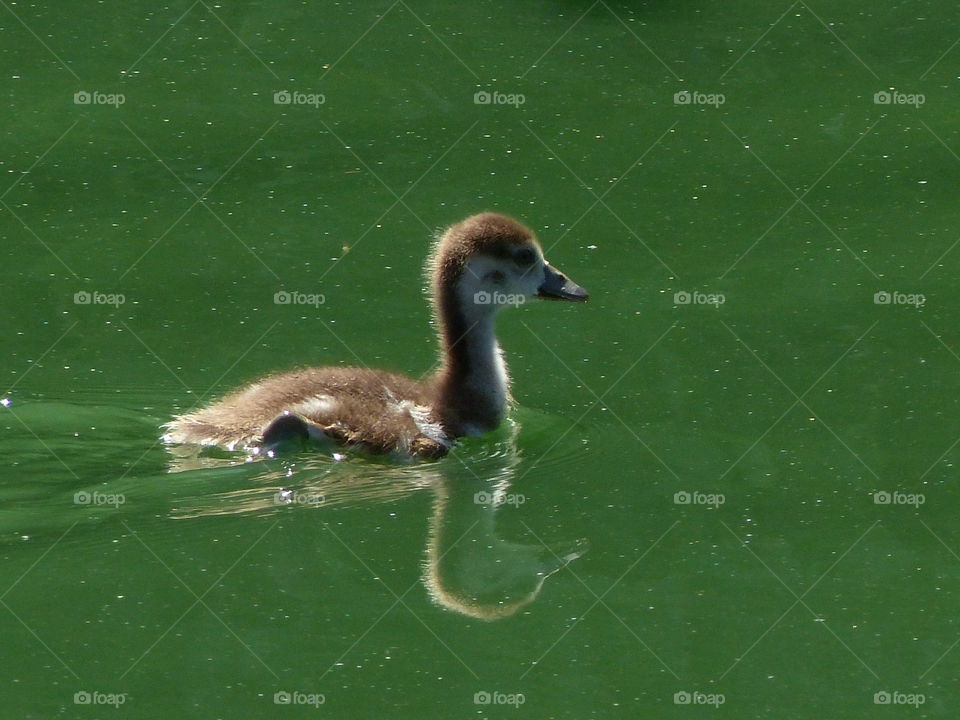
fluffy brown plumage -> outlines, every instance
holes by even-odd
[[[443,359],[437,372],[421,383],[400,374],[366,368],[311,367],[265,377],[233,392],[206,408],[179,416],[166,424],[165,442],[244,448],[274,448],[292,439],[311,440],[357,447],[368,452],[430,458],[444,455],[459,436],[482,434],[498,426],[509,404],[509,382],[493,329],[495,313],[506,304],[519,304],[536,295],[569,300],[586,300],[586,292],[546,263],[533,232],[515,220],[490,212],[476,215],[448,228],[436,243],[427,264]]]

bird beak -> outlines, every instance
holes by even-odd
[[[538,290],[537,295],[543,298],[582,302],[588,300],[589,293],[547,262],[544,267],[544,278]]]

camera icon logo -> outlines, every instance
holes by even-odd
[[[674,694],[673,699],[674,704],[681,705],[687,705],[691,703],[692,697],[690,693],[686,691],[679,691]]]
[[[87,705],[91,704],[92,700],[92,696],[89,692],[85,691],[79,691],[74,694],[73,699],[74,703],[80,705]]]
[[[891,292],[884,291],[880,291],[874,294],[874,303],[878,305],[886,305],[891,304],[892,298]]]
[[[890,693],[886,691],[879,691],[873,695],[873,699],[874,703],[880,705],[886,705],[891,704],[892,697]]]
[[[492,96],[490,92],[484,91],[478,91],[473,95],[474,104],[483,105],[487,105],[491,104],[492,100]]]
[[[674,94],[673,98],[676,105],[686,105],[691,104],[693,98],[690,91],[684,90],[685,91],[680,91]]]
[[[286,305],[291,304],[293,298],[292,294],[286,291],[281,290],[274,294],[274,303],[280,305]]]
[[[485,691],[480,691],[474,694],[474,704],[481,705],[489,705],[491,701],[491,696],[489,692]]]
[[[674,303],[678,305],[687,305],[691,303],[692,297],[690,293],[686,291],[679,291],[674,294]]]
[[[73,495],[74,504],[81,505],[88,505],[91,503],[92,497],[90,493],[86,491],[78,491]]]
[[[91,304],[92,300],[92,294],[86,291],[80,291],[75,293],[73,297],[75,304],[82,305]]]
[[[84,91],[79,91],[74,93],[73,100],[75,104],[80,105],[87,105],[91,103],[92,97],[90,92]]]
[[[887,505],[891,504],[892,496],[890,492],[884,491],[879,491],[874,494],[874,503],[880,505]]]
[[[886,91],[878,91],[873,97],[874,103],[880,105],[887,105],[892,104],[893,96],[890,92]]]
[[[288,705],[292,703],[292,694],[286,691],[279,691],[274,694],[274,703],[280,705]]]
[[[480,505],[488,505],[493,503],[495,499],[493,494],[486,491],[480,491],[474,494],[474,503]]]
[[[682,505],[687,505],[691,503],[691,494],[686,491],[679,491],[675,493],[673,499],[675,504]]]
[[[491,292],[486,291],[479,291],[474,294],[474,303],[480,305],[487,305],[491,304],[492,300]]]
[[[273,98],[274,103],[280,105],[287,105],[291,103],[292,99],[291,93],[287,90],[283,90],[274,93]]]

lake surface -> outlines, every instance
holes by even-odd
[[[946,2],[820,3],[601,2],[145,3],[108,4],[6,3],[0,10],[3,100],[0,205],[3,313],[0,502],[0,691],[5,717],[792,718],[956,717],[960,696],[960,580],[957,274],[960,264],[959,8]],[[435,230],[486,208],[516,216],[537,230],[550,260],[592,293],[588,305],[538,303],[502,314],[498,327],[519,403],[507,424],[436,462],[409,464],[317,453],[252,462],[229,452],[198,459],[170,453],[159,441],[161,423],[262,373],[307,364],[371,365],[422,375],[437,359],[421,267]]]

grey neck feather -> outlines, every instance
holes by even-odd
[[[501,421],[506,411],[509,395],[509,379],[495,335],[495,310],[461,302],[453,303],[441,300],[441,338],[444,354],[444,365],[440,372],[441,382],[442,404],[451,411],[457,425],[457,434],[474,435],[491,430]]]

